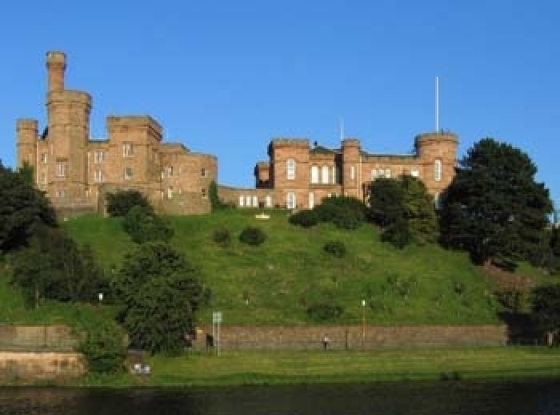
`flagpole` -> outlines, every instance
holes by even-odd
[[[435,83],[435,128],[436,132],[439,132],[439,78],[440,77],[436,76]]]

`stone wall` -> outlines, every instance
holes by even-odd
[[[34,326],[12,325],[0,325],[0,350],[14,350],[37,351],[45,350],[52,351],[73,351],[78,341],[69,327],[60,325],[46,325]]]
[[[255,350],[278,349],[307,350],[320,349],[322,345],[321,341],[325,335],[330,339],[330,348],[340,350],[412,347],[429,347],[494,346],[505,345],[508,340],[507,326],[501,325],[461,326],[399,326],[391,327],[354,325],[356,326],[271,326],[267,327],[233,326],[220,326],[220,348],[224,350]],[[204,332],[212,334],[212,326],[202,328],[203,333],[196,343],[198,347],[204,347]]]
[[[0,385],[7,385],[33,383],[44,380],[50,380],[62,381],[82,376],[85,372],[85,368],[80,354],[76,353],[56,353],[10,352],[0,352]]]

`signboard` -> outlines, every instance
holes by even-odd
[[[213,324],[221,323],[222,321],[222,312],[213,312]]]

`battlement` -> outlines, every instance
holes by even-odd
[[[420,134],[415,137],[415,143],[417,146],[420,142],[433,141],[452,141],[458,143],[458,139],[457,135],[451,132],[447,131],[442,131],[440,132],[436,132],[424,133]]]
[[[38,129],[38,121],[35,119],[20,118],[22,119],[17,119],[16,123],[16,127],[18,132],[22,130],[30,130],[37,131]]]
[[[360,140],[356,138],[347,138],[342,140],[342,147],[360,147]]]
[[[145,115],[140,115],[136,116],[132,115],[127,115],[125,116],[108,116],[106,120],[106,124],[109,131],[110,130],[121,128],[146,128],[152,132],[152,135],[157,136],[161,142],[162,136],[162,127],[156,120],[149,116]]]
[[[54,90],[47,93],[47,106],[54,104],[60,103],[71,104],[80,104],[86,106],[90,111],[92,104],[92,100],[91,95],[87,93],[82,91],[72,90]]]
[[[61,66],[65,67],[66,65],[66,55],[64,52],[60,51],[50,51],[46,53],[46,58],[47,66]]]
[[[303,138],[276,138],[272,140],[270,144],[275,147],[286,146],[288,146],[309,147],[309,139]]]

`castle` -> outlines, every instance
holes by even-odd
[[[17,157],[18,167],[28,163],[33,169],[37,186],[46,193],[57,210],[65,215],[105,211],[105,193],[121,189],[134,189],[142,191],[160,212],[172,214],[200,214],[210,212],[209,185],[217,180],[218,163],[216,156],[189,151],[182,143],[162,143],[162,127],[151,116],[108,116],[106,122],[108,139],[90,139],[89,120],[92,104],[91,96],[85,92],[65,89],[66,55],[62,52],[48,52],[46,58],[48,84],[46,100],[47,112],[47,125],[40,135],[37,119],[18,119],[17,124]],[[256,187],[247,189],[218,185],[218,196],[222,201],[242,208],[249,207],[312,208],[325,197],[344,194],[366,200],[369,183],[379,177],[396,177],[407,174],[417,177],[423,181],[436,202],[439,195],[451,182],[455,173],[457,136],[448,132],[434,132],[418,135],[415,139],[415,150],[412,154],[386,155],[364,152],[358,139],[344,138],[339,148],[332,149],[310,143],[308,139],[273,139],[268,146],[268,161],[257,162],[254,171]]]

